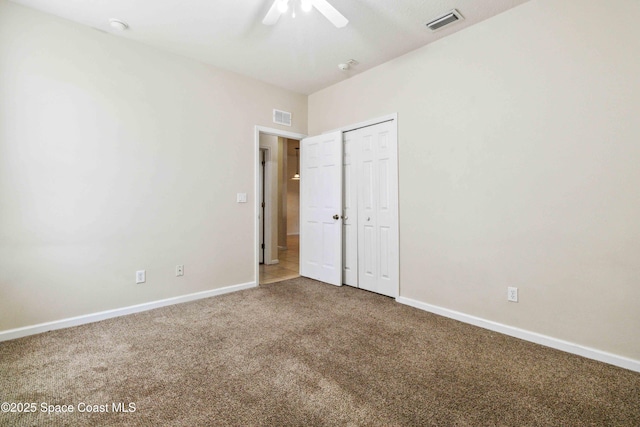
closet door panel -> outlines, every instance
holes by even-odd
[[[397,144],[393,122],[386,122],[358,130],[362,143],[358,186],[362,193],[358,207],[359,233],[358,246],[360,265],[359,283],[361,288],[393,297],[398,297],[399,274],[398,255],[398,243]]]

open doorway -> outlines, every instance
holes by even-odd
[[[256,244],[257,253],[256,260],[256,275],[259,284],[273,283],[299,276],[299,143],[304,135],[260,127],[256,127],[256,205],[257,209]]]
[[[259,275],[259,284],[272,283],[297,277],[299,276],[299,172],[299,140],[278,137],[278,161],[276,167],[278,171],[277,176],[277,197],[271,197],[277,205],[275,215],[277,219],[277,233],[272,229],[272,236],[277,235],[277,262],[266,263],[260,264]]]

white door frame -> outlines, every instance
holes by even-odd
[[[258,201],[259,209],[259,238],[258,243],[260,246],[259,251],[259,263],[263,263],[266,258],[265,250],[266,248],[265,243],[266,225],[265,221],[266,215],[265,209],[266,209],[265,196],[266,176],[266,150],[260,147],[259,152],[260,156],[259,163],[260,161],[259,172],[259,185],[257,190],[259,195]],[[263,203],[265,207],[263,208]]]
[[[265,207],[263,211],[264,215],[261,222],[263,226],[263,239],[258,238],[258,245],[262,240],[264,245],[263,254],[263,264],[271,264],[273,259],[271,248],[272,234],[271,223],[273,212],[273,207],[271,201],[271,196],[274,190],[272,181],[273,167],[273,154],[271,148],[267,146],[259,146],[259,151],[264,152],[264,176],[262,200],[264,201]],[[260,196],[258,198],[257,205],[260,213],[261,203]],[[257,189],[259,196],[260,189]],[[260,257],[258,255],[258,263]]]
[[[254,272],[256,285],[259,285],[259,246],[260,242],[259,227],[260,204],[259,197],[260,152],[260,133],[264,134],[291,139],[301,140],[308,135],[285,131],[283,130],[256,125],[254,133],[254,204],[255,208],[254,215]],[[267,204],[265,211],[265,220],[269,220],[273,214],[271,204]],[[265,259],[271,259],[270,245],[265,245]],[[267,240],[267,235],[271,235],[270,225],[265,231],[265,240]]]
[[[397,113],[394,113],[357,123],[345,126],[321,133],[325,134],[337,131],[346,132],[358,129],[364,127],[375,125],[384,122],[393,120],[396,134],[397,134],[397,121],[398,117]]]

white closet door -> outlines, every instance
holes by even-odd
[[[357,206],[358,202],[357,167],[357,152],[359,148],[359,144],[358,135],[354,132],[348,132],[344,134],[344,181],[343,248],[343,284],[358,287],[358,211]]]
[[[343,169],[342,152],[342,131],[306,138],[301,141],[300,217],[300,275],[338,286],[342,284],[342,222],[340,218],[342,211],[342,173]]]
[[[394,122],[386,122],[357,130],[356,138],[360,144],[358,164],[358,265],[359,273],[358,278],[359,288],[394,297],[398,296],[399,280],[398,201],[397,139]]]

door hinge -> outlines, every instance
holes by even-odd
[[[265,203],[263,201],[261,204],[262,209],[263,208],[265,207]]]
[[[264,166],[266,163],[267,162],[263,161],[260,163]]]
[[[265,245],[263,244],[261,244],[261,249],[264,249],[265,247]]]

